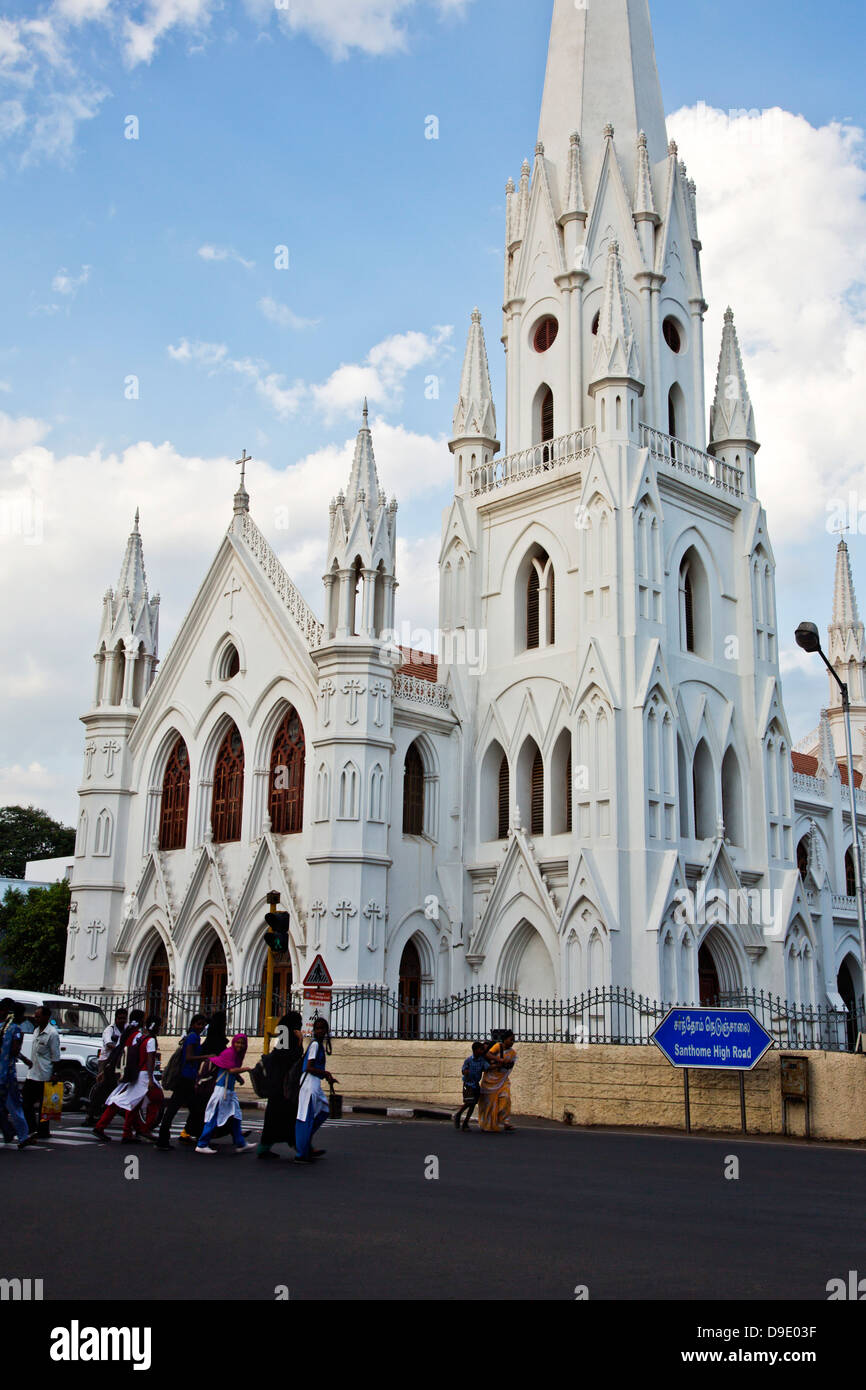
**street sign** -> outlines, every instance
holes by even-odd
[[[317,954],[302,982],[304,987],[315,987],[331,989],[333,981],[321,955]]]
[[[332,987],[333,983],[332,978],[321,955],[317,954],[302,982],[304,1002],[304,1032],[310,1036],[316,1018],[329,1019]]]
[[[672,1008],[652,1035],[652,1040],[671,1064],[677,1068],[747,1071],[753,1069],[772,1045],[773,1038],[749,1010],[733,1008]]]

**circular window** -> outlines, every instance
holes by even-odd
[[[533,343],[536,352],[544,353],[552,346],[558,334],[558,322],[553,316],[547,316],[540,321],[536,328]]]
[[[597,311],[592,322],[591,331],[594,336],[597,336],[600,324],[600,311]]]
[[[672,352],[679,354],[682,350],[682,332],[678,323],[673,317],[668,316],[663,323],[663,335],[666,343]]]

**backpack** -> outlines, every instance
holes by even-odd
[[[269,1098],[269,1086],[266,1063],[266,1059],[263,1055],[250,1074],[250,1079],[256,1096],[262,1099]]]
[[[174,1091],[177,1087],[181,1079],[181,1072],[183,1060],[184,1039],[172,1054],[162,1074],[163,1090]]]

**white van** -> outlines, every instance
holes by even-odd
[[[72,998],[59,998],[50,994],[0,987],[0,998],[8,998],[25,1005],[25,1018],[22,1024],[23,1031],[22,1054],[29,1058],[32,1050],[32,1036],[35,1030],[33,1015],[40,1005],[47,1005],[51,1012],[51,1021],[60,1033],[60,1059],[57,1066],[57,1079],[63,1082],[63,1104],[65,1109],[77,1109],[90,1093],[96,1078],[98,1056],[102,1034],[108,1024],[105,1014],[95,1005]],[[29,1069],[19,1060],[16,1071],[20,1083],[28,1078]]]

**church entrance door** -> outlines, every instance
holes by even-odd
[[[161,942],[149,967],[146,988],[146,1012],[148,1016],[157,1016],[164,1021],[166,1016],[166,1009],[170,975],[169,964],[165,947]]]
[[[421,994],[421,963],[417,948],[411,939],[405,947],[400,961],[398,996],[398,1034],[400,1038],[410,1039],[419,1037],[419,1017]]]
[[[215,1010],[225,1010],[227,982],[227,969],[224,952],[219,942],[214,941],[203,968],[201,986],[201,1010],[208,1018]]]
[[[717,1004],[720,993],[719,979],[715,963],[710,949],[705,943],[700,947],[698,964],[699,970],[699,989],[701,1006],[711,1006]]]

